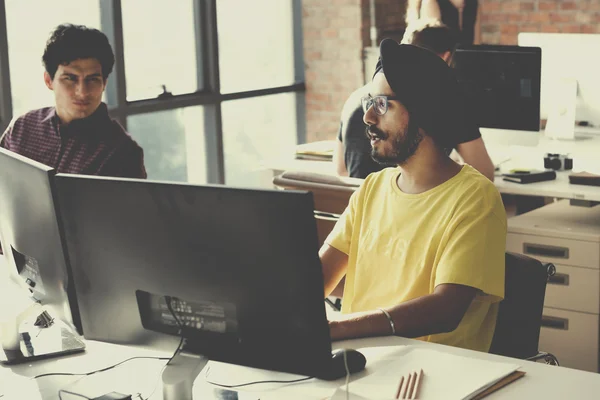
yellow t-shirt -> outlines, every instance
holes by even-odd
[[[506,216],[500,194],[490,181],[469,165],[465,165],[458,174],[437,187],[419,194],[406,194],[397,187],[396,180],[401,171],[396,168],[388,168],[368,176],[362,186],[351,198],[350,203],[325,242],[349,256],[342,312],[347,313],[372,310],[382,307],[389,307],[432,293],[437,285],[448,283],[466,285],[480,290],[458,326],[453,332],[427,336],[418,339],[487,352],[490,346],[495,327],[499,302],[504,295]]]

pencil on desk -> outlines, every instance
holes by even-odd
[[[413,393],[413,399],[418,399],[420,385],[422,381],[423,375],[423,370],[421,369],[416,379],[415,387]]]
[[[399,399],[400,394],[403,384],[404,380],[404,376],[402,376],[400,381],[399,384],[397,392],[395,399]]]
[[[402,376],[400,381],[396,395],[395,399],[417,399],[418,397],[420,385],[422,381],[424,374],[422,368],[417,375],[417,372],[412,372],[408,374],[408,377]]]

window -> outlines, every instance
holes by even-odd
[[[127,99],[128,101],[155,98],[165,90],[174,95],[192,93],[199,89],[197,76],[193,0],[161,1],[149,3],[148,0],[122,0],[123,34]]]
[[[51,33],[59,24],[66,23],[80,24],[100,29],[100,15],[99,0],[54,0],[50,1],[28,0],[5,0],[10,75],[12,95],[13,116],[18,116],[33,109],[54,105],[54,98],[51,91],[46,87],[43,78],[44,67],[42,61],[42,57],[46,43]]]
[[[292,5],[292,0],[254,0],[250,1],[230,0],[217,0],[217,18],[221,91],[227,93],[238,92],[262,88],[284,86],[294,84],[294,51]]]
[[[144,150],[144,161],[148,179],[200,183],[206,183],[206,163],[203,128],[204,127],[203,106],[184,108],[130,116],[127,118],[128,132]]]
[[[296,101],[294,92],[223,102],[222,107],[224,155],[225,159],[225,181],[226,185],[259,187],[272,186],[272,172],[266,170],[264,164],[267,160],[279,157],[286,154],[292,156],[297,140],[297,131],[295,113]]]
[[[3,69],[0,73],[0,87],[10,79],[11,93],[5,90],[0,98],[0,131],[8,125],[8,116],[21,114],[32,109],[54,105],[53,93],[44,85],[41,57],[50,32],[60,23],[72,23],[100,29],[108,36],[116,56],[115,65],[106,90],[110,115],[122,124],[143,149],[149,179],[197,183],[223,183],[240,186],[271,186],[271,176],[263,166],[268,159],[283,152],[291,155],[298,138],[304,136],[303,107],[295,103],[303,100],[303,83],[301,40],[301,0],[184,0],[155,2],[144,0],[2,0],[0,5],[5,7],[7,24],[0,24],[0,38],[7,34],[8,47],[0,47],[0,62],[9,59],[10,73]]]

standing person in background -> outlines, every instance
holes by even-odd
[[[373,160],[369,141],[365,134],[366,126],[363,122],[364,113],[360,103],[361,97],[368,93],[368,84],[352,93],[343,108],[333,159],[338,175],[364,178],[371,173],[381,170],[388,165]],[[493,182],[494,176],[494,166],[488,154],[478,128],[474,123],[469,123],[467,111],[461,108],[456,111],[465,114],[465,123],[461,130],[450,130],[445,133],[452,137],[451,143],[464,162],[472,166]],[[435,53],[447,63],[451,62],[451,57],[457,42],[456,35],[453,30],[438,21],[430,20],[419,20],[408,27],[403,39],[402,44],[412,44],[429,50]]]
[[[420,19],[433,19],[438,20],[458,32],[458,43],[463,44],[474,44],[477,20],[478,6],[478,0],[407,0],[406,21],[407,26]]]

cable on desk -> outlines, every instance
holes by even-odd
[[[344,363],[346,374],[345,382],[346,396],[346,400],[349,400],[349,383],[350,373],[348,364],[347,359],[347,352],[344,351],[343,356]]]
[[[58,393],[59,397],[60,400],[64,400],[62,398],[62,393],[64,393],[77,396],[78,397],[83,398],[87,400],[92,400],[92,399],[84,395],[77,393],[69,391],[62,389],[60,389]]]
[[[41,374],[33,377],[30,379],[33,380],[44,377],[51,376],[87,376],[106,371],[112,369],[129,361],[136,359],[145,359],[166,360],[170,360],[170,358],[164,357],[135,356],[108,367],[101,369],[85,373],[68,373],[64,372],[50,373]]]
[[[307,377],[294,380],[272,380],[258,381],[240,384],[232,385],[228,385],[220,384],[206,380],[206,382],[211,384],[217,386],[225,388],[235,388],[253,385],[257,384],[276,383],[294,383],[304,381],[315,378],[311,376]]]

